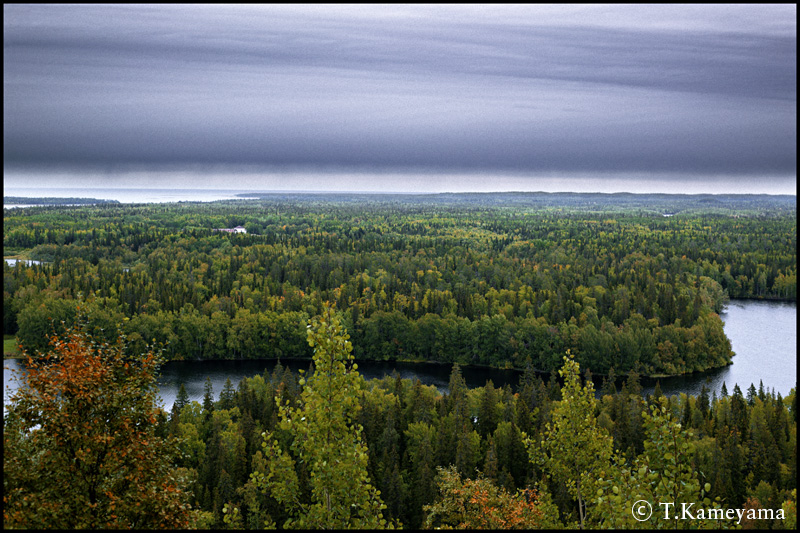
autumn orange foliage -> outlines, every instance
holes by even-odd
[[[530,489],[520,490],[513,494],[493,484],[490,480],[483,477],[463,480],[453,466],[447,469],[439,469],[438,481],[440,496],[436,503],[425,507],[427,512],[426,527],[466,529],[539,529],[546,526],[544,506],[536,490]]]
[[[156,379],[160,358],[152,352],[137,356],[126,355],[122,336],[113,345],[96,343],[77,327],[63,336],[50,338],[50,350],[42,356],[34,358],[27,354],[27,371],[18,378],[22,385],[12,398],[4,418],[4,527],[41,528],[184,528],[188,526],[190,509],[174,468],[174,444],[156,434],[160,411],[157,405]]]

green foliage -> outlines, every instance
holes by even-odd
[[[659,490],[676,478],[697,489],[684,470],[657,461],[654,443],[672,440],[672,457],[682,457],[678,441],[694,449],[685,456],[712,503],[718,498],[728,507],[792,504],[796,475],[796,394],[782,400],[762,385],[711,398],[709,392],[666,399],[673,414],[649,412],[637,376],[701,371],[730,363],[731,350],[717,314],[728,298],[796,299],[796,198],[748,197],[508,194],[503,195],[437,195],[413,197],[290,196],[204,204],[27,207],[4,212],[4,249],[45,262],[4,267],[4,333],[15,335],[30,354],[48,352],[48,336],[66,334],[78,305],[87,309],[86,332],[99,345],[115,346],[118,323],[127,337],[122,356],[133,362],[151,346],[162,346],[166,359],[322,358],[303,380],[279,364],[272,373],[225,385],[216,401],[209,382],[202,405],[182,397],[166,425],[157,414],[155,438],[176,438],[179,453],[169,471],[201,513],[189,515],[189,526],[258,528],[324,522],[335,514],[340,523],[374,522],[379,513],[388,523],[424,526],[424,506],[437,502],[436,469],[454,467],[462,486],[477,481],[508,496],[534,486],[548,488],[537,495],[558,507],[564,525],[602,526],[633,517],[615,515],[600,498]],[[384,360],[429,360],[453,365],[449,394],[395,377],[363,384],[351,357]],[[457,367],[468,363],[528,370],[515,393],[490,385],[468,391]],[[29,478],[26,464],[41,460],[29,447],[33,440],[13,431],[5,441],[16,459],[6,476],[7,513],[19,511],[10,483]],[[579,384],[578,367],[609,375],[601,401]],[[347,511],[337,495],[347,488],[361,503]],[[211,229],[245,224],[247,235],[222,234]],[[556,373],[567,350],[575,356],[563,369],[563,391]],[[673,428],[679,419],[681,433],[653,433],[655,425]],[[646,484],[651,473],[667,480],[657,487]],[[327,314],[325,301],[335,302],[342,315]],[[551,371],[551,381],[544,383],[532,369]],[[74,494],[54,494],[69,508]],[[629,376],[620,389],[610,375]],[[618,455],[609,461],[609,434]],[[308,327],[309,317],[321,314],[314,329]]]
[[[333,470],[319,469],[332,488],[344,482],[335,475],[339,466],[354,479],[368,479],[369,490],[358,486],[349,493],[372,502],[387,523],[420,529],[426,522],[425,505],[435,512],[431,524],[450,528],[473,520],[475,526],[523,515],[521,493],[536,486],[537,509],[543,509],[543,527],[579,526],[577,482],[568,490],[569,454],[551,455],[558,447],[557,427],[571,429],[568,418],[585,408],[585,417],[576,419],[576,434],[595,434],[602,443],[613,434],[617,453],[599,471],[588,456],[585,472],[595,472],[596,488],[584,497],[584,527],[674,527],[672,520],[663,520],[665,508],[653,508],[662,515],[640,525],[631,514],[639,496],[664,501],[698,498],[691,514],[709,498],[710,507],[791,509],[795,487],[796,422],[790,414],[794,392],[786,400],[762,388],[752,401],[739,404],[738,393],[704,402],[691,396],[643,400],[635,375],[629,376],[619,391],[596,401],[579,380],[577,362],[567,357],[564,386],[553,380],[548,386],[531,371],[522,377],[517,394],[491,386],[466,389],[457,366],[451,375],[452,393],[443,397],[435,388],[395,377],[346,383],[354,398],[333,405],[349,405],[347,409],[325,411],[325,417],[308,418],[306,405],[323,406],[334,390],[325,388],[319,366],[300,379],[279,364],[272,373],[244,379],[235,390],[214,401],[212,393],[205,408],[195,400],[174,411],[168,424],[164,413],[156,414],[155,435],[168,431],[176,440],[179,452],[168,471],[199,511],[188,515],[189,527],[259,529],[279,526],[299,527],[315,500],[324,479],[311,468],[314,463],[341,461]],[[6,522],[12,524],[17,502],[9,484],[28,479],[27,462],[33,454],[14,432],[6,432],[6,457],[25,458],[6,463]],[[494,432],[480,435],[480,415],[487,411],[498,420]],[[324,433],[339,435],[332,448],[338,450],[322,456]],[[742,525],[782,527],[782,521],[743,520]],[[440,492],[438,469],[450,471],[449,489]],[[59,492],[52,496],[64,510],[73,495]],[[745,440],[736,428],[743,419],[749,421]],[[345,373],[352,372],[352,359],[343,355]],[[333,366],[330,377],[341,382],[340,367]],[[704,526],[686,518],[678,526]],[[608,448],[601,445],[594,459],[605,456]],[[347,422],[327,425],[328,415]],[[318,429],[300,427],[312,418]],[[517,509],[521,514],[513,515],[497,509]],[[575,452],[577,463],[588,443]],[[518,423],[525,425],[528,437],[524,439]],[[583,490],[588,483],[576,475]],[[122,354],[129,363],[138,359]]]
[[[565,382],[561,390],[562,399],[552,410],[552,422],[547,423],[544,435],[539,443],[529,439],[527,444],[531,459],[535,463],[540,464],[553,481],[565,484],[568,491],[577,501],[578,518],[581,529],[585,525],[594,493],[597,489],[598,477],[608,467],[612,452],[612,438],[607,432],[598,426],[595,416],[596,401],[592,382],[588,380],[585,386],[581,386],[579,365],[569,353],[564,358],[564,366],[559,372]]]
[[[409,525],[413,528],[419,528],[422,523],[422,516],[423,506],[433,501],[436,494],[435,478],[437,465],[434,454],[436,439],[436,433],[433,427],[423,422],[414,422],[409,425],[405,433],[408,453],[406,475],[410,489],[409,499],[410,515]]]
[[[343,326],[331,307],[326,307],[322,315],[310,321],[307,341],[314,350],[314,373],[305,381],[299,407],[293,408],[276,396],[280,414],[280,430],[291,436],[290,455],[270,433],[265,433],[263,446],[267,459],[267,471],[253,473],[253,480],[285,507],[290,515],[284,527],[313,528],[387,528],[387,523],[382,514],[384,506],[376,489],[371,485],[367,471],[368,453],[362,437],[362,427],[354,421],[359,409],[364,387],[363,379],[352,362],[352,347]],[[310,474],[310,493],[306,499],[300,490],[298,476],[295,469],[299,460]]]
[[[790,498],[784,502],[781,508],[783,510],[785,518],[784,517],[783,524],[784,528],[789,530],[796,529],[797,516],[796,503],[796,488],[792,490]]]
[[[693,433],[684,428],[673,416],[667,406],[667,400],[662,397],[646,411],[642,415],[647,436],[643,453],[630,462],[618,455],[611,467],[602,472],[595,498],[596,504],[593,522],[604,528],[621,529],[686,529],[731,527],[732,523],[727,520],[708,519],[709,511],[724,510],[718,497],[712,500],[709,495],[712,485],[703,482],[697,470],[693,467],[695,446],[692,441]],[[697,515],[701,508],[705,517],[698,520]],[[686,505],[690,513],[683,513]]]
[[[569,348],[580,364],[597,372],[627,372],[638,366],[644,375],[698,372],[730,363],[731,351],[717,314],[729,296],[796,300],[796,215],[781,198],[729,198],[721,212],[703,200],[692,209],[690,199],[652,196],[630,197],[600,195],[606,208],[591,207],[596,195],[560,197],[567,205],[554,209],[555,195],[513,194],[496,196],[373,197],[363,204],[344,197],[301,197],[185,205],[53,207],[7,210],[4,214],[4,245],[46,262],[4,268],[4,330],[33,350],[46,348],[45,337],[71,314],[64,306],[80,299],[98,307],[97,326],[126,317],[125,330],[135,351],[152,342],[164,344],[167,359],[212,359],[311,356],[305,340],[305,322],[322,310],[322,301],[334,301],[345,314],[357,357],[384,360],[418,359],[523,368],[528,360],[539,370],[558,369],[563,352]],[[212,229],[248,223],[258,234],[226,234]],[[682,210],[679,216],[664,218],[661,209]]]
[[[643,399],[634,373],[613,393],[597,400],[590,418],[614,439],[616,454],[597,475],[601,495],[587,494],[585,527],[673,527],[672,521],[663,519],[665,509],[653,501],[654,511],[662,515],[640,525],[632,516],[636,495],[658,498],[700,498],[691,509],[694,517],[705,498],[726,508],[779,508],[786,502],[791,505],[791,490],[795,488],[796,423],[790,415],[794,392],[785,400],[761,388],[751,405],[745,401],[739,417],[750,422],[744,441],[733,428],[736,394],[710,400],[688,395]],[[391,377],[368,382],[353,419],[363,428],[361,435],[369,448],[366,473],[387,507],[381,511],[387,521],[396,520],[413,529],[425,527],[425,506],[444,502],[437,486],[437,469],[454,468],[461,480],[482,480],[510,495],[534,486],[541,501],[553,501],[554,511],[543,516],[564,518],[548,528],[579,525],[576,499],[562,482],[552,476],[542,463],[531,464],[518,423],[525,424],[531,448],[545,437],[556,409],[566,409],[557,380],[547,385],[531,371],[522,378],[515,395],[489,386],[467,390],[456,367],[451,375],[452,394],[440,395],[434,387]],[[201,470],[193,490],[202,509],[215,513],[214,527],[227,527],[225,505],[239,509],[242,527],[256,529],[284,522],[300,511],[278,502],[275,493],[286,502],[297,494],[299,505],[310,504],[312,476],[292,448],[294,437],[282,428],[274,398],[277,394],[294,408],[302,407],[297,376],[278,366],[273,373],[243,380],[234,394],[232,410],[218,410],[220,401],[207,421],[198,402],[191,402],[182,408],[176,436],[181,437],[184,468]],[[266,454],[272,462],[276,493],[262,491],[252,479],[234,479],[237,443],[244,443],[251,460],[246,472],[270,474]],[[480,413],[487,395],[496,397],[495,413],[499,421],[492,434],[481,436],[470,416]],[[228,500],[212,496],[224,477],[232,486]],[[781,527],[780,521],[744,520],[742,526]],[[669,494],[665,488],[684,484],[702,493]],[[272,435],[270,450],[258,451],[264,430]],[[462,447],[460,468],[457,463],[459,441],[472,444]],[[474,445],[480,454],[463,454]],[[690,515],[678,524],[693,525]]]
[[[19,348],[17,339],[11,335],[4,335],[3,343],[4,347],[3,352],[5,356],[10,356],[14,357],[20,354]]]

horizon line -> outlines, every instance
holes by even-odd
[[[778,193],[756,192],[743,193],[737,192],[723,193],[701,192],[687,193],[665,192],[644,192],[622,191],[609,192],[597,191],[572,191],[568,190],[552,191],[538,190],[534,191],[514,190],[480,191],[476,190],[450,191],[412,191],[404,190],[382,191],[356,190],[323,190],[301,189],[269,189],[265,190],[253,189],[191,188],[141,187],[118,187],[105,185],[100,187],[83,186],[65,187],[35,186],[11,186],[10,189],[28,189],[58,191],[95,190],[144,191],[150,190],[157,191],[207,191],[243,194],[344,194],[371,195],[413,195],[478,194],[484,195],[501,194],[552,194],[605,195],[641,195],[692,196],[792,196],[797,197],[797,193]],[[4,196],[16,196],[11,194],[7,194],[4,186]]]

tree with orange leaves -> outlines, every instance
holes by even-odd
[[[556,526],[558,522],[558,510],[548,497],[532,489],[518,490],[514,495],[499,487],[484,477],[463,480],[453,465],[446,469],[439,467],[437,479],[440,495],[435,504],[423,506],[427,514],[425,528],[486,529],[544,529]]]
[[[139,356],[126,355],[124,340],[120,334],[114,344],[96,343],[78,326],[60,337],[51,337],[49,352],[34,358],[27,353],[27,371],[20,376],[20,388],[12,398],[4,417],[4,527],[29,529],[52,528],[66,529],[91,528],[188,528],[191,510],[173,464],[174,444],[156,435],[158,415],[156,379],[161,357],[151,351]]]

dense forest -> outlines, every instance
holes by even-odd
[[[79,329],[54,338],[47,358],[29,359],[28,384],[4,418],[4,522],[6,527],[331,528],[563,528],[793,528],[796,524],[796,387],[786,399],[760,386],[695,396],[664,397],[658,390],[645,399],[634,371],[617,387],[612,379],[605,380],[597,400],[590,377],[568,352],[563,358],[559,376],[544,381],[529,368],[521,377],[516,394],[508,386],[467,388],[457,363],[453,365],[448,394],[396,375],[366,382],[359,374],[341,315],[327,307],[308,323],[307,340],[315,355],[308,371],[299,375],[281,367],[224,387],[217,395],[208,380],[202,405],[181,394],[169,414],[152,401],[158,355],[127,356],[122,341],[100,344]],[[657,508],[652,515],[641,510],[643,500]],[[673,503],[680,512],[658,506],[660,502]]]
[[[796,524],[796,387],[785,399],[762,383],[695,396],[642,395],[639,377],[700,371],[730,363],[731,349],[718,314],[730,297],[796,301],[796,197],[528,194],[484,195],[281,195],[208,203],[28,207],[4,210],[4,256],[35,261],[4,266],[4,333],[16,336],[27,358],[26,384],[8,404],[4,420],[4,526],[28,528],[545,528],[794,528]],[[156,379],[160,365],[169,360],[307,357],[309,370],[298,374],[282,366],[214,391],[208,380],[203,402],[190,402],[184,388],[169,412],[158,405]],[[447,393],[395,375],[366,382],[358,371],[357,359],[440,361],[453,365]],[[524,370],[517,386],[467,388],[460,367],[469,363]],[[606,375],[597,395],[590,375]],[[239,225],[248,233],[219,232]]]
[[[134,351],[154,342],[165,347],[167,359],[311,357],[305,338],[306,323],[327,301],[336,302],[352,338],[357,359],[421,360],[547,371],[558,369],[567,349],[581,366],[597,374],[636,372],[652,376],[682,374],[730,364],[732,352],[718,315],[728,298],[796,300],[796,197],[745,195],[634,195],[511,193],[505,194],[384,195],[265,195],[258,199],[201,203],[35,207],[4,210],[4,254],[43,262],[4,267],[4,330],[32,352],[46,349],[46,335],[71,324],[78,304],[89,309],[89,323],[99,336],[121,323]],[[214,231],[235,226],[245,226],[247,234]]]

